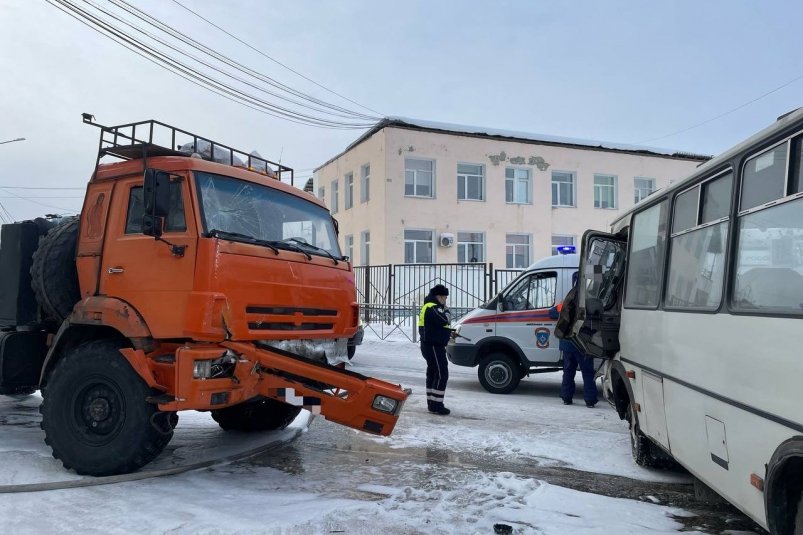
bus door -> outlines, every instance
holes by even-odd
[[[612,358],[619,349],[619,332],[623,284],[626,264],[626,240],[605,233],[594,231],[586,231],[583,237],[581,253],[580,270],[575,306],[576,314],[570,338],[584,354],[599,358]]]

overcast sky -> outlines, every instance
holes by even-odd
[[[777,116],[801,106],[803,91],[803,34],[798,30],[803,8],[801,2],[713,1],[432,2],[312,1],[181,0],[185,5],[270,56],[328,88],[382,114],[563,136],[656,146],[715,155],[774,121]],[[301,185],[316,167],[346,147],[363,130],[332,130],[299,125],[256,112],[202,89],[134,54],[42,0],[0,0],[0,142],[25,136],[26,141],[0,144],[0,204],[17,220],[54,212],[80,211],[82,190],[94,166],[99,131],[81,123],[81,112],[92,112],[100,124],[113,125],[153,118],[263,156],[295,168]],[[330,94],[257,54],[169,0],[128,0],[131,4],[234,60],[313,96],[372,116],[377,114]],[[775,92],[705,125],[666,137],[747,103],[787,83]],[[123,12],[103,0],[93,0],[118,14]],[[25,189],[21,187],[78,189]]]

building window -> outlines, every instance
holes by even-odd
[[[505,187],[506,203],[520,203],[525,204],[531,202],[530,193],[530,169],[525,169],[508,167],[505,172],[506,180]]]
[[[576,237],[572,235],[552,235],[552,255],[556,255],[559,254],[558,247],[571,246],[576,247]]]
[[[458,200],[469,200],[484,201],[484,168],[482,165],[468,164],[458,164],[457,169]]]
[[[434,160],[425,160],[409,158],[405,158],[405,196],[434,198],[434,182],[435,174],[434,170],[435,164]]]
[[[594,174],[594,207],[605,209],[617,209],[617,177],[613,175]]]
[[[318,198],[325,203],[326,202],[325,197],[325,187],[322,186],[318,188]]]
[[[429,263],[433,263],[433,231],[429,230],[404,230],[405,259],[405,263],[410,264]]]
[[[530,234],[506,234],[506,267],[514,269],[517,268],[526,268],[531,263],[530,258]]]
[[[338,181],[336,180],[331,183],[331,201],[330,210],[332,214],[338,213]]]
[[[656,191],[656,182],[654,178],[638,177],[634,177],[634,203],[638,203]]]
[[[477,232],[457,232],[458,246],[458,263],[471,263],[484,262],[484,234]]]
[[[353,235],[345,235],[345,253],[352,262],[353,264],[354,256],[353,258],[354,239]]]
[[[345,192],[344,209],[348,210],[348,209],[352,208],[353,204],[354,180],[353,173],[346,174],[344,179],[345,185]]]
[[[367,202],[370,198],[370,164],[366,164],[361,167],[360,202]]]
[[[361,231],[361,265],[365,266],[370,265],[370,231]]]
[[[575,173],[571,172],[557,171],[552,171],[552,207],[572,207],[576,205],[575,196]]]

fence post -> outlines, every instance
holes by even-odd
[[[371,301],[370,273],[371,268],[369,264],[364,267],[364,286],[365,290],[364,294],[365,300],[365,322],[370,324],[371,320],[371,309],[370,305]]]
[[[492,298],[491,295],[495,296],[496,292],[495,274],[494,270],[493,263],[489,263],[488,284],[488,289],[491,293],[486,294],[486,302]]]
[[[387,297],[386,302],[391,305],[395,303],[394,298],[394,291],[393,293],[394,286],[395,272],[393,264],[387,264],[387,271],[388,274],[387,279],[387,291],[386,289]],[[392,322],[392,306],[389,310],[389,314],[386,318],[387,323],[389,326]]]

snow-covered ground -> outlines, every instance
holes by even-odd
[[[611,534],[676,533],[684,527],[677,519],[691,514],[678,508],[569,490],[504,468],[510,464],[567,467],[647,481],[688,482],[687,476],[644,469],[632,463],[626,426],[603,401],[594,410],[578,404],[563,407],[558,396],[560,374],[542,374],[525,379],[513,395],[499,396],[486,393],[477,382],[476,370],[451,366],[446,403],[454,412],[447,418],[429,414],[424,406],[424,363],[416,346],[401,336],[381,341],[369,331],[353,362],[352,370],[394,382],[413,389],[392,437],[375,437],[316,418],[304,434],[307,419],[300,416],[289,431],[301,437],[277,453],[172,476],[110,485],[32,493],[0,494],[0,525],[5,533],[265,533],[274,534],[378,533],[393,534],[493,534],[495,523],[513,527],[513,533],[572,534]],[[34,397],[22,402],[0,397],[0,419],[7,424],[0,435],[0,485],[78,478],[50,458],[38,426]],[[207,414],[183,413],[172,449],[156,461],[159,467],[247,450],[260,441],[277,440],[276,433],[244,439],[221,432]],[[500,460],[479,467],[459,462],[462,455]],[[419,461],[414,452],[426,452]]]

